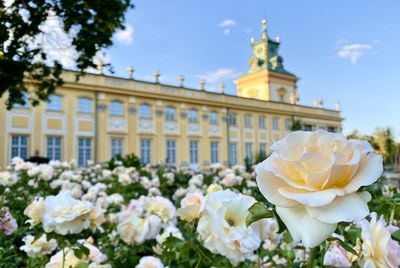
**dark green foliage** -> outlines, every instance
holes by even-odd
[[[141,162],[139,158],[133,153],[131,154],[125,156],[125,157],[118,155],[110,160],[107,164],[108,169],[112,170],[116,167],[120,165],[122,165],[126,167],[133,167],[139,170],[141,166]],[[115,163],[118,162],[119,162],[119,164]]]
[[[16,103],[24,104],[23,93],[29,89],[23,79],[28,79],[34,87],[35,93],[30,96],[31,105],[37,105],[41,101],[46,99],[59,86],[63,83],[61,76],[62,66],[58,61],[51,62],[52,67],[48,66],[49,61],[48,57],[41,47],[33,48],[29,40],[41,33],[40,26],[45,22],[50,11],[61,20],[66,33],[73,31],[72,44],[78,53],[76,66],[81,73],[87,68],[94,67],[93,58],[98,51],[112,45],[112,35],[118,29],[124,29],[124,14],[127,9],[132,7],[131,0],[109,0],[105,1],[97,0],[93,1],[89,0],[76,1],[72,0],[33,0],[25,1],[15,0],[6,10],[5,1],[0,1],[0,98],[4,93],[8,92],[7,108],[10,109]],[[23,14],[29,14],[29,19],[24,18]]]

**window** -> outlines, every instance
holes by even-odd
[[[29,97],[28,93],[24,92],[23,95],[24,104],[17,104],[19,103],[14,104],[14,108],[29,108]]]
[[[259,125],[259,129],[266,129],[266,120],[265,116],[259,116],[258,121]]]
[[[237,143],[229,143],[229,162],[231,166],[237,164]]]
[[[92,108],[92,100],[89,98],[82,97],[78,99],[78,112],[81,113],[91,113],[93,109]]]
[[[190,109],[188,112],[188,121],[191,123],[196,123],[198,120],[198,114],[196,109]]]
[[[216,163],[220,162],[218,160],[218,147],[219,143],[216,141],[212,141],[211,144],[211,163]]]
[[[244,120],[245,124],[245,128],[251,128],[252,126],[252,116],[250,115],[245,115]]]
[[[90,138],[79,138],[78,141],[78,165],[81,166],[86,166],[88,161],[91,160],[91,147],[92,139]]]
[[[198,141],[190,141],[189,146],[190,164],[198,164]]]
[[[273,118],[272,120],[272,124],[273,130],[279,130],[279,118]]]
[[[337,132],[337,128],[336,127],[332,127],[328,126],[327,129],[328,132],[332,132],[336,133]]]
[[[218,116],[217,112],[213,111],[211,112],[210,112],[209,116],[209,120],[210,124],[217,124],[218,122]]]
[[[58,111],[62,111],[62,97],[58,95],[50,95],[49,98],[47,105],[47,110]]]
[[[167,140],[166,145],[166,160],[167,164],[176,164],[176,141],[174,140]]]
[[[290,119],[285,119],[285,129],[286,131],[290,131],[292,127],[292,120]]]
[[[245,143],[245,155],[249,162],[252,163],[253,161],[253,150],[252,145],[254,144],[250,143]]]
[[[123,156],[123,138],[112,138],[111,141],[111,158],[113,158],[117,156],[118,155]]]
[[[311,131],[315,130],[316,127],[313,125],[304,125],[304,130],[307,131]]]
[[[176,116],[175,114],[176,112],[174,107],[166,107],[165,110],[165,120],[168,121],[174,121],[176,120]]]
[[[110,104],[110,114],[114,116],[122,116],[123,114],[123,106],[122,102],[118,101],[112,101]]]
[[[47,158],[51,160],[61,160],[61,137],[55,136],[50,136],[48,137],[47,138]]]
[[[151,140],[149,139],[141,139],[140,144],[140,152],[141,160],[142,164],[150,164],[151,162]]]
[[[152,116],[151,106],[148,104],[141,104],[139,107],[139,117],[145,119],[150,119]]]
[[[236,124],[236,114],[232,113],[229,113],[228,115],[228,119],[227,119],[228,121],[228,125],[235,126]]]
[[[266,156],[266,148],[267,144],[265,143],[260,143],[259,146],[260,147],[259,150],[260,154],[264,156]]]
[[[18,157],[22,158],[23,159],[27,159],[28,155],[28,137],[23,135],[13,135],[11,138],[11,158]]]

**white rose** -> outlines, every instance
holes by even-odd
[[[118,182],[125,186],[131,184],[132,182],[132,180],[130,176],[128,175],[130,174],[123,173],[118,175]]]
[[[242,261],[252,258],[256,249],[260,246],[261,240],[261,226],[259,222],[254,223],[247,228],[245,223],[249,208],[256,202],[254,198],[235,193],[230,190],[224,190],[211,193],[206,197],[203,211],[201,213],[200,219],[197,228],[200,238],[203,242],[204,246],[212,252],[218,254],[225,256],[229,259],[231,263],[235,265]]]
[[[54,250],[56,249],[57,245],[57,241],[54,239],[47,240],[47,238],[46,234],[42,234],[40,238],[35,240],[34,236],[30,235],[24,236],[23,240],[25,244],[19,248],[21,249],[21,250],[26,252],[29,257],[41,256],[49,254]]]
[[[371,215],[371,219],[369,222],[365,219],[359,222],[359,225],[362,229],[361,235],[362,243],[362,253],[361,251],[362,258],[361,263],[363,268],[375,267],[380,268],[386,267],[395,268],[400,266],[400,244],[391,238],[391,233],[397,230],[397,227],[387,225],[384,218],[377,219],[377,215],[374,211]]]
[[[64,235],[69,233],[74,234],[79,233],[84,229],[91,227],[98,227],[104,217],[102,219],[102,211],[98,208],[94,207],[91,203],[78,200],[72,197],[69,191],[62,191],[56,196],[48,196],[44,201],[44,206],[40,214],[40,218],[45,232],[53,232]]]
[[[343,135],[330,133],[320,130],[315,132],[308,132],[300,131],[290,133],[283,139],[273,144],[271,148],[274,152],[264,161],[256,166],[258,187],[267,200],[276,205],[278,214],[284,222],[295,241],[302,241],[306,247],[315,247],[325,240],[336,229],[337,223],[362,220],[369,212],[367,204],[371,196],[366,192],[357,192],[361,187],[374,183],[382,173],[382,157],[374,154],[373,149],[366,141],[352,140],[348,141]]]
[[[204,198],[203,194],[199,192],[191,192],[193,193],[188,193],[181,201],[181,208],[179,208],[176,215],[187,221],[192,221],[198,218],[199,217],[202,204],[203,204]]]
[[[41,196],[40,198],[35,198],[31,204],[26,207],[23,214],[30,218],[27,222],[31,224],[31,226],[34,226],[40,223],[41,223],[41,216],[43,212],[44,208],[45,205],[44,200]]]
[[[149,197],[145,203],[145,207],[146,211],[152,214],[158,215],[162,220],[164,223],[169,221],[170,220],[175,216],[176,210],[176,209],[172,202],[168,199],[164,197],[158,196],[154,197]]]
[[[83,260],[79,259],[74,253],[73,249],[68,248],[64,248],[64,249],[60,251],[50,258],[50,261],[46,264],[45,268],[55,268],[70,267],[74,267],[83,262]]]
[[[142,217],[132,211],[122,211],[118,216],[118,220],[117,231],[121,238],[124,242],[130,245],[140,245],[145,241],[150,239],[154,239],[158,234],[161,228],[161,221],[159,217],[154,215],[150,215],[149,217]]]
[[[0,185],[7,186],[11,186],[17,182],[18,180],[17,176],[14,175],[6,171],[2,172],[0,172]]]
[[[140,259],[139,264],[134,267],[136,268],[163,268],[165,267],[159,258],[151,256],[145,256]]]

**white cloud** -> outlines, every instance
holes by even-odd
[[[61,63],[64,67],[74,67],[78,56],[78,54],[75,48],[72,44],[72,39],[74,32],[66,33],[63,28],[63,25],[61,19],[53,14],[50,14],[42,25],[38,26],[42,32],[29,41],[29,45],[33,48],[39,47],[46,53],[47,57],[47,63],[51,64],[52,61],[57,61]],[[38,57],[36,60],[40,60]]]
[[[229,35],[230,33],[230,29],[225,29],[224,32],[225,35]]]
[[[234,69],[228,68],[220,68],[215,71],[209,72],[205,74],[195,76],[199,79],[204,79],[206,82],[206,88],[217,88],[219,82],[227,82],[233,80],[237,78],[242,74]]]
[[[222,21],[219,25],[219,27],[228,27],[236,25],[236,21],[232,19],[226,19]]]
[[[372,49],[372,45],[371,44],[367,44],[353,43],[354,44],[350,44],[342,45],[339,49],[337,53],[338,56],[345,59],[349,59],[352,64],[356,64],[359,60],[362,57],[366,54]]]
[[[129,24],[125,25],[125,30],[120,30],[116,32],[115,37],[117,41],[118,42],[125,45],[130,45],[133,43],[133,39],[134,29],[132,25]]]

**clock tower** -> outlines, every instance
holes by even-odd
[[[270,39],[269,39],[267,32],[267,20],[263,19],[261,32],[262,38],[257,42],[251,37],[251,44],[253,53],[249,61],[249,67],[248,72],[235,81],[237,88],[237,96],[258,99],[268,101],[286,102],[289,103],[296,104],[298,99],[297,90],[297,82],[298,78],[293,74],[287,71],[283,66],[283,58],[278,54],[279,50],[280,40],[278,36],[275,41]]]

